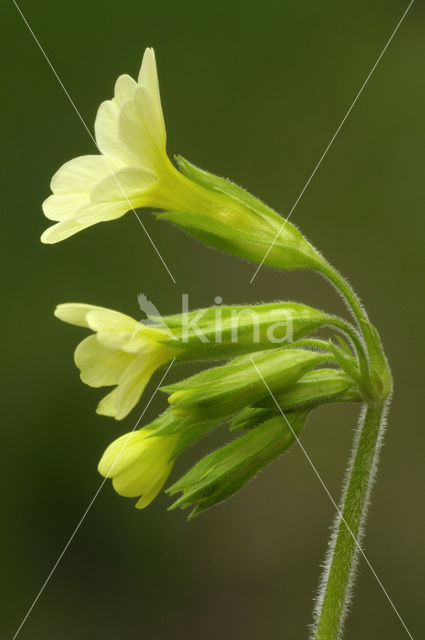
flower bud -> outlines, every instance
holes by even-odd
[[[264,408],[275,409],[277,403],[282,411],[289,411],[311,409],[316,406],[331,402],[358,402],[362,400],[360,393],[356,386],[353,384],[353,380],[347,376],[344,372],[336,369],[320,368],[313,371],[309,371],[296,381],[294,385],[280,393],[276,394],[276,401],[269,397],[262,400],[258,403]]]
[[[288,349],[283,348],[269,350],[237,358],[225,365],[209,369],[183,381],[162,388],[170,394],[169,401],[176,415],[187,415],[216,417],[229,415],[245,406],[250,405],[271,394],[279,392],[295,383],[303,374],[325,360],[327,355],[303,349]]]
[[[125,434],[111,443],[104,453],[99,463],[98,469],[100,474],[106,478],[112,478],[112,484],[117,493],[126,497],[134,497],[141,496],[135,506],[140,509],[149,505],[159,492],[170,474],[173,464],[173,457],[178,439],[178,435],[164,436],[156,436],[154,430],[145,428],[140,430]]]
[[[289,447],[301,431],[304,425],[307,413],[289,413],[285,419],[281,416],[272,418],[221,448],[215,451],[196,464],[190,471],[166,491],[172,495],[178,492],[182,492],[181,497],[172,505],[171,509],[178,507],[185,508],[190,506],[194,508],[189,517],[193,517],[208,508],[226,499],[241,489],[252,477]]]

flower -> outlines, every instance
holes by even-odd
[[[104,453],[99,463],[98,468],[100,474],[106,478],[112,478],[112,484],[117,493],[125,497],[141,497],[136,504],[136,508],[140,509],[149,505],[159,492],[170,474],[174,462],[172,458],[176,444],[179,439],[179,435],[155,436],[155,430],[145,428],[121,436],[110,444]]]
[[[119,420],[125,417],[137,403],[152,375],[159,367],[171,361],[179,351],[160,342],[169,336],[166,332],[146,326],[130,317],[112,310],[88,304],[69,303],[59,305],[55,311],[55,316],[66,322],[91,329],[95,334],[84,339],[77,347],[75,353],[75,362],[81,373],[81,380],[91,387],[114,386],[116,388],[103,398],[97,408],[97,413],[115,418]]]
[[[54,175],[51,182],[52,194],[42,203],[45,217],[58,222],[43,233],[41,239],[45,243],[56,243],[98,222],[116,219],[132,209],[143,206],[157,206],[167,209],[173,204],[167,196],[168,190],[172,192],[180,178],[186,183],[186,179],[173,167],[166,154],[166,134],[161,104],[154,51],[149,47],[145,52],[137,82],[128,75],[121,75],[117,80],[113,99],[104,101],[98,109],[95,124],[96,143],[101,154],[81,156],[66,162]]]
[[[197,168],[180,156],[176,157],[179,170],[170,162],[166,152],[166,133],[161,103],[154,50],[148,47],[145,51],[137,82],[128,75],[121,75],[115,85],[114,97],[100,104],[95,123],[96,144],[101,154],[81,156],[66,162],[54,175],[51,182],[52,194],[43,202],[43,211],[47,218],[56,222],[41,235],[43,243],[55,243],[99,222],[116,219],[139,207],[151,207],[165,212],[158,215],[182,228],[212,246],[254,261],[281,268],[318,268],[322,262],[319,254],[293,225],[261,202],[233,183]]]

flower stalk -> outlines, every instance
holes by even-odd
[[[315,621],[312,639],[317,640],[337,640],[340,636],[350,599],[354,573],[364,531],[364,525],[372,487],[375,477],[388,405],[387,401],[365,405],[361,415],[350,462],[347,470],[341,505],[336,517],[319,594],[315,609]]]

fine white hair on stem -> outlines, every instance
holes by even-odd
[[[341,526],[346,526],[341,521],[349,485],[367,410],[367,405],[364,405],[360,414],[349,463],[344,478],[342,495],[339,510],[335,516],[328,548],[322,566],[323,570],[315,602],[313,613],[313,621],[310,638],[314,640],[318,625],[324,599],[338,535]],[[339,622],[338,638],[342,637],[343,626],[347,615],[352,595],[352,588],[356,574],[359,552],[363,550],[360,545],[364,536],[365,525],[372,487],[375,481],[380,452],[386,427],[386,418],[389,401],[384,407],[380,422],[378,436],[376,440],[372,463],[370,467],[366,491],[363,501],[361,516],[357,531],[351,532],[355,537],[350,566],[350,570],[347,587],[345,591],[342,611]]]
[[[354,319],[358,321],[358,319],[350,303],[345,296],[339,287],[338,283],[331,278],[330,274],[325,271],[320,271],[320,275],[326,279],[335,290],[343,302],[346,308]],[[347,288],[353,291],[350,281],[344,276],[336,269],[332,267],[333,272]],[[360,308],[364,315],[365,319],[368,318],[366,309],[363,303],[356,292],[356,298]]]

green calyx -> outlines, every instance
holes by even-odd
[[[270,397],[264,399],[256,404],[263,408],[276,409],[276,404],[277,403],[282,411],[289,411],[311,409],[322,404],[342,402],[361,402],[362,398],[358,389],[351,379],[344,372],[337,369],[321,368],[306,373],[291,386],[275,397],[276,402]]]
[[[248,405],[258,401],[272,393],[276,393],[296,382],[305,372],[328,359],[327,354],[301,349],[291,349],[281,348],[259,352],[253,355],[239,357],[227,364],[207,370],[188,379],[162,388],[170,394],[169,401],[176,415],[201,415],[205,413],[212,417],[226,416]]]
[[[304,425],[307,412],[274,417],[264,422],[250,431],[210,454],[199,462],[185,475],[166,491],[172,495],[182,491],[181,497],[169,508],[181,508],[194,507],[189,517],[191,518],[208,508],[226,499],[238,491],[263,468],[287,449],[296,440]]]
[[[294,225],[283,218],[269,207],[237,185],[225,179],[200,169],[180,156],[176,156],[176,161],[182,174],[192,182],[205,190],[205,196],[202,203],[197,209],[192,206],[186,211],[175,210],[156,214],[159,219],[166,220],[185,230],[210,246],[243,258],[272,267],[291,269],[318,269],[322,261],[321,256]]]
[[[293,302],[277,302],[279,303],[238,306],[220,306],[188,312],[173,316],[165,316],[160,318],[150,317],[157,324],[153,325],[167,332],[169,336],[163,343],[181,349],[180,359],[186,360],[228,358],[285,344],[290,346],[293,342],[333,322],[332,317],[309,306]]]

